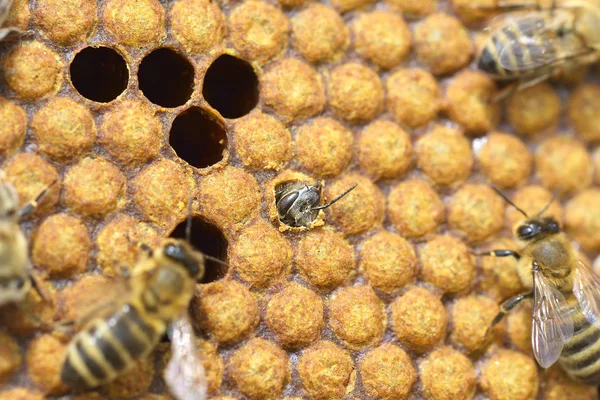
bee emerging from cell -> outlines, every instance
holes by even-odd
[[[564,71],[572,70],[581,65],[593,63],[600,58],[600,0],[554,0],[548,5],[544,5],[539,1],[532,0],[518,2],[507,0],[498,0],[497,9],[508,12],[491,20],[488,26],[489,35],[480,50],[477,59],[477,68],[500,81],[516,81],[499,93],[494,101],[500,101],[515,92],[532,86]]]
[[[548,368],[557,361],[572,379],[591,385],[600,385],[600,278],[586,265],[579,259],[575,249],[554,218],[543,214],[551,204],[552,200],[535,216],[531,217],[513,203],[498,190],[493,188],[502,198],[524,216],[525,220],[517,224],[514,231],[515,236],[520,246],[520,252],[508,250],[496,250],[481,254],[482,256],[513,257],[517,260],[517,272],[527,292],[508,299],[501,306],[501,310],[492,323],[492,327],[501,321],[504,315],[525,299],[533,299],[532,340],[533,353],[538,363],[544,368]]]
[[[289,181],[278,184],[275,188],[275,202],[280,221],[285,224],[291,227],[303,227],[310,228],[317,219],[320,211],[329,207],[344,197],[357,186],[357,183],[336,197],[328,203],[324,205],[319,205],[322,198],[322,184],[318,182],[312,185],[308,185],[298,181]]]

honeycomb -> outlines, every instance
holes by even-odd
[[[472,65],[482,29],[494,0],[334,0],[322,3],[303,0],[98,0],[15,0],[6,25],[26,31],[19,39],[0,43],[0,164],[24,203],[49,187],[35,212],[21,224],[29,238],[34,273],[47,300],[32,291],[22,307],[7,306],[0,311],[0,400],[57,397],[77,399],[168,399],[161,373],[170,355],[166,340],[139,366],[96,392],[72,393],[59,382],[59,367],[67,341],[58,331],[40,331],[23,308],[46,324],[82,318],[94,304],[114,298],[113,284],[135,261],[136,243],[156,244],[162,236],[183,237],[189,197],[193,196],[192,244],[204,252],[228,262],[228,268],[210,261],[190,309],[197,331],[211,399],[467,399],[522,400],[597,399],[597,389],[569,381],[557,366],[545,371],[536,366],[530,344],[531,306],[517,308],[487,338],[485,332],[503,300],[523,290],[511,259],[475,259],[470,251],[514,247],[509,230],[519,216],[486,185],[493,182],[529,214],[539,211],[558,190],[562,195],[548,208],[577,243],[584,259],[593,260],[600,248],[600,150],[600,86],[594,82],[595,66],[519,92],[499,105],[490,101],[500,88]],[[325,212],[324,223],[309,230],[287,229],[278,222],[273,187],[286,178],[325,183],[324,198],[331,199],[357,182],[357,188]]]

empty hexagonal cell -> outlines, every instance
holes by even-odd
[[[247,114],[258,104],[259,94],[258,79],[251,65],[244,60],[225,54],[216,59],[207,70],[204,80],[203,89],[203,95],[206,101],[221,114],[224,118],[238,118]]]
[[[196,217],[191,220],[191,233],[189,239],[193,247],[206,255],[219,259],[225,263],[227,259],[228,242],[219,228],[201,218]],[[213,260],[206,260],[205,267],[205,273],[203,277],[199,282],[204,283],[214,282],[223,278],[226,274],[228,269],[227,265]],[[173,231],[170,236],[176,238],[186,238],[186,232],[187,220],[181,222]]]
[[[179,114],[172,123],[169,142],[178,156],[194,167],[199,168],[205,168],[215,164],[222,160],[224,155],[224,150],[227,146],[227,137],[225,129],[209,112],[197,107],[192,107]]]
[[[146,55],[140,64],[138,72],[139,87],[148,100],[157,105],[168,108],[181,106],[187,102],[191,97],[194,85],[194,67],[187,58],[173,50],[166,48],[159,48]]]
[[[93,101],[106,103],[111,101],[118,97],[127,88],[129,77],[129,69],[123,57],[116,50],[106,47],[87,47],[76,54],[71,63],[70,68],[70,75],[71,81],[76,90],[84,97]]]

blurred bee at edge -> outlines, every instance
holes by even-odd
[[[17,29],[12,27],[3,27],[6,20],[10,11],[13,1],[14,0],[0,0],[0,41],[2,40],[10,34],[14,32],[21,32]]]
[[[517,261],[517,272],[527,292],[508,299],[501,306],[501,310],[492,323],[490,328],[500,322],[507,312],[526,299],[533,299],[532,338],[533,353],[540,366],[547,369],[557,361],[572,379],[586,384],[595,385],[600,384],[600,278],[578,258],[577,252],[554,218],[543,214],[551,204],[552,199],[537,215],[530,217],[495,188],[493,189],[508,203],[525,216],[525,220],[515,225],[514,234],[520,247],[520,252],[508,250],[495,250],[478,255],[501,257],[514,257]]]
[[[490,33],[477,55],[477,67],[498,81],[516,81],[500,92],[494,100],[499,101],[519,90],[527,88],[556,75],[562,71],[576,68],[581,65],[593,63],[600,58],[600,0],[552,0],[551,5],[543,6],[538,3],[542,0],[528,0],[517,2],[506,0],[498,0],[498,10],[511,11],[492,19],[486,29]]]
[[[214,259],[194,249],[190,243],[192,214],[191,201],[186,230],[186,240],[170,238],[164,239],[160,245],[153,249],[142,245],[143,253],[128,280],[129,294],[122,299],[107,306],[104,312],[92,312],[82,330],[73,337],[67,348],[61,371],[61,381],[75,390],[87,390],[109,382],[132,368],[138,361],[143,360],[151,353],[170,326],[172,330],[172,357],[165,371],[165,380],[172,394],[179,400],[206,400],[207,384],[203,365],[197,353],[196,339],[188,315],[188,306],[193,296],[197,280],[203,276],[205,271],[205,259]]]

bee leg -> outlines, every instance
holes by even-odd
[[[47,193],[50,188],[57,182],[55,180],[38,194],[35,199],[31,200],[20,210],[19,214],[19,218],[22,219],[26,217],[32,213],[37,207],[39,203],[42,199]]]
[[[501,249],[503,250],[495,250],[487,252],[481,253],[477,253],[474,255],[479,256],[484,256],[503,257],[507,257],[511,256],[518,260],[520,259],[520,255],[516,252],[511,250]]]
[[[46,290],[42,289],[34,275],[33,276],[30,272],[29,277],[29,279],[31,283],[32,288],[37,292],[40,297],[44,302],[49,303],[50,299]]]
[[[533,298],[533,292],[527,292],[529,293],[520,294],[512,297],[503,302],[500,306],[500,311],[493,320],[491,324],[488,328],[486,334],[485,338],[493,328],[497,324],[502,321],[506,314],[514,308],[524,300],[527,299]]]

